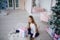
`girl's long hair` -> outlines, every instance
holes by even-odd
[[[29,18],[31,18],[32,22],[32,24],[33,22],[36,28],[36,31],[38,31],[37,25],[33,17],[33,16],[30,15]],[[28,25],[30,29],[30,23],[28,21]]]

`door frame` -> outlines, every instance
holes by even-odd
[[[20,4],[19,5],[20,0],[18,0],[18,7],[16,7],[16,0],[12,0],[12,7],[9,7],[9,0],[7,0],[8,4],[8,9],[19,9],[21,7],[19,6]]]

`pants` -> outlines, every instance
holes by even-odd
[[[30,38],[33,38],[33,33],[31,33],[31,29],[29,27],[28,29],[28,33],[30,36]],[[35,37],[38,37],[39,35],[38,31],[37,33],[36,31]]]

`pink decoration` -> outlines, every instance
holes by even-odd
[[[55,34],[54,36],[54,40],[58,40],[58,39],[60,36],[60,35]]]
[[[48,17],[47,12],[41,12],[40,15],[40,20],[46,22],[48,22],[49,19],[49,15]]]
[[[56,40],[58,39],[54,38],[52,39]]]
[[[58,38],[60,37],[60,35],[54,34],[56,35],[53,37]]]
[[[58,38],[60,36],[56,34],[55,33],[55,37]]]
[[[44,12],[46,10],[44,8],[38,7],[34,7],[32,10],[33,13]]]

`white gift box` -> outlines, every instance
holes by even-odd
[[[60,40],[60,38],[57,39]]]
[[[24,27],[18,29],[20,32],[20,36],[22,37],[26,37],[27,33],[27,29]]]

